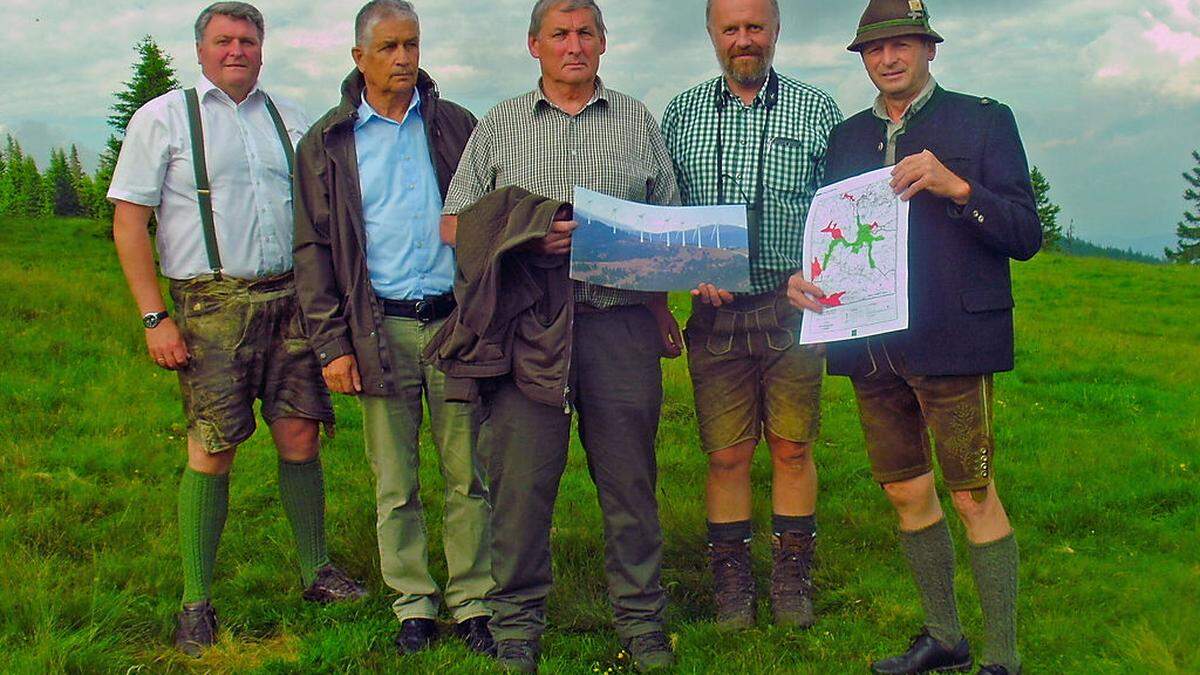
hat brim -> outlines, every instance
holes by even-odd
[[[901,25],[884,27],[864,32],[856,37],[854,41],[846,49],[853,52],[860,52],[863,46],[868,43],[877,40],[912,35],[918,35],[929,39],[936,44],[945,41],[940,35],[930,28],[918,25]]]

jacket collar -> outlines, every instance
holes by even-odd
[[[322,129],[322,134],[327,134],[335,128],[346,124],[352,125],[357,120],[365,89],[365,80],[360,72],[356,69],[348,74],[341,86],[341,101]],[[419,70],[417,80],[417,93],[420,99],[420,114],[427,122],[431,119],[430,112],[437,103],[439,95],[436,83],[424,70]]]

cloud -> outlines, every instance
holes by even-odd
[[[1152,3],[1135,16],[1114,17],[1106,31],[1081,50],[1082,61],[1094,67],[1087,81],[1102,93],[1110,94],[1122,90],[1139,91],[1158,102],[1173,105],[1193,105],[1200,101],[1200,21],[1191,8],[1196,0],[1166,0]]]

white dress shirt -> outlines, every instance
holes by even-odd
[[[246,280],[279,274],[291,270],[293,229],[291,187],[285,151],[265,103],[265,94],[256,86],[239,105],[202,75],[197,83],[218,250],[224,274]],[[162,274],[171,279],[188,279],[211,273],[205,246],[196,190],[189,128],[184,93],[178,89],[147,102],[130,120],[107,198],[154,207],[158,222],[157,244]],[[294,147],[311,123],[299,106],[272,96]]]

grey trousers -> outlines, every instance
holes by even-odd
[[[572,374],[574,405],[579,415],[579,436],[586,453],[590,475],[597,488],[604,525],[606,575],[617,635],[625,639],[662,629],[666,597],[660,581],[662,539],[656,496],[655,440],[662,401],[660,342],[656,322],[644,305],[577,315],[574,330]],[[491,549],[492,575],[496,583],[486,602],[494,614],[489,625],[495,639],[538,639],[546,627],[546,598],[552,583],[550,539],[552,512],[566,462],[571,419],[561,406],[547,406],[525,397],[509,377],[485,386],[479,444],[487,463],[489,490],[493,500]]]

